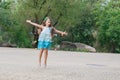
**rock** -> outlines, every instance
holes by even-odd
[[[63,41],[61,44],[60,49],[65,49],[76,50],[80,50],[92,52],[96,52],[96,49],[88,45],[81,43],[74,43],[67,41]]]
[[[10,44],[6,42],[5,42],[1,44],[1,47],[10,47]]]
[[[60,50],[60,45],[56,45],[54,49],[52,50]]]
[[[81,43],[74,43],[79,51],[80,48],[80,50],[84,50],[92,52],[96,52],[96,49],[88,45]]]
[[[37,43],[39,42],[36,41],[32,41],[32,47],[35,48],[37,47]]]
[[[17,47],[17,45],[16,44],[12,44],[5,42],[1,43],[0,42],[0,47]]]
[[[15,44],[11,44],[11,47],[17,47],[17,45]]]
[[[77,48],[75,44],[71,42],[65,41],[64,40],[61,44],[60,49],[66,49],[64,48],[71,49],[76,49]]]

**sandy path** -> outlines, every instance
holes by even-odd
[[[38,62],[38,56],[39,50],[34,49],[8,48],[0,48],[0,80],[120,80],[120,54],[111,54],[101,53],[103,54],[97,53],[85,53],[77,52],[53,51],[49,51],[48,64],[47,68],[39,67]]]

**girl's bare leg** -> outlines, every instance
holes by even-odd
[[[43,52],[43,49],[40,49],[39,59],[39,63],[41,67],[41,60]]]
[[[48,53],[48,49],[44,49],[44,62],[45,68],[47,65],[47,61]]]

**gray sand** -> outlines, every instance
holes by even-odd
[[[49,51],[48,64],[47,68],[41,67],[38,64],[38,60],[39,50],[35,49],[15,48],[0,48],[0,80],[120,80],[120,54],[115,54],[97,53],[91,53],[77,52],[59,51]]]

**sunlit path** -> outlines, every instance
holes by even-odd
[[[40,67],[38,64],[38,56],[39,50],[35,49],[15,48],[0,48],[0,80],[120,80],[120,55],[118,54],[96,53],[89,53],[77,52],[59,51],[49,51],[48,64],[47,68]]]

